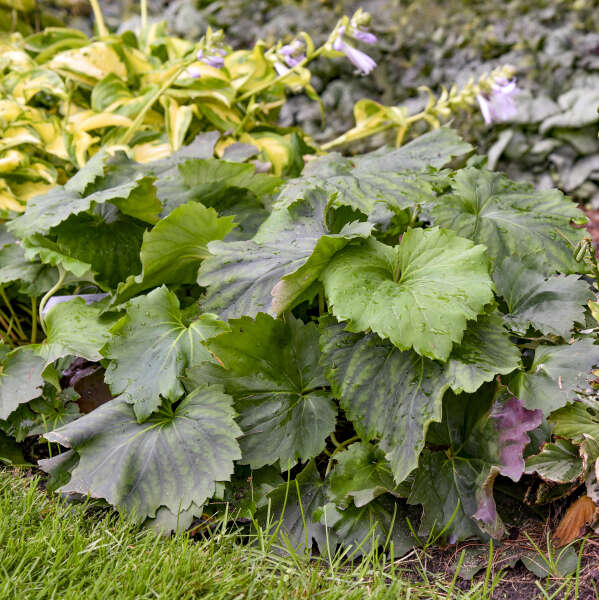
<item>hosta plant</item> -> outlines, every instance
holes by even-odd
[[[342,17],[323,44],[317,47],[306,32],[269,46],[258,40],[252,49],[231,49],[220,32],[208,30],[200,40],[184,40],[167,35],[165,23],[148,24],[144,19],[140,31],[112,34],[105,28],[97,2],[93,1],[99,34],[91,40],[78,30],[51,27],[25,37],[17,33],[0,38],[0,217],[10,218],[23,211],[28,200],[66,182],[101,149],[126,151],[133,160],[144,163],[167,157],[203,132],[217,130],[222,133],[214,152],[228,160],[253,158],[262,170],[297,176],[303,165],[303,157],[317,152],[320,148],[299,128],[279,127],[278,116],[289,95],[304,92],[312,101],[321,102],[311,83],[310,63],[320,57],[349,59],[360,74],[369,74],[377,64],[357,46],[376,43],[376,36],[368,30],[370,16],[359,9],[352,17]],[[458,91],[455,86],[436,100],[432,97],[426,109],[409,117],[405,107],[386,107],[366,99],[355,104],[356,127],[322,147],[326,149],[393,127],[398,128],[397,145],[402,143],[411,126],[419,122],[435,127],[455,113],[477,104],[489,112],[498,93],[510,107],[510,98],[501,92],[513,71],[505,66]]]
[[[502,537],[507,529],[493,488],[531,473],[566,486],[569,494],[586,482],[596,499],[599,438],[599,407],[592,385],[592,370],[599,362],[594,282],[579,209],[557,190],[539,191],[486,169],[452,130],[440,128],[401,147],[349,158],[334,153],[311,160],[298,178],[286,179],[255,172],[252,165],[211,158],[215,137],[206,136],[166,160],[140,165],[123,154],[97,153],[73,179],[30,201],[24,214],[8,224],[3,231],[0,276],[6,294],[22,304],[33,298],[32,318],[23,334],[37,328],[36,343],[5,348],[0,379],[0,425],[7,450],[25,438],[42,434],[53,454],[39,463],[49,475],[49,486],[71,496],[98,498],[163,531],[183,528],[218,511],[244,523],[259,522],[298,548],[349,546],[362,550],[391,543],[397,555],[431,533],[446,543],[473,537]],[[104,292],[103,300],[87,304],[80,292]]]

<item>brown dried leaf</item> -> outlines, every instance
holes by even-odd
[[[563,547],[582,536],[587,525],[591,524],[594,520],[597,508],[594,502],[588,496],[584,495],[570,506],[555,532],[553,536],[553,541],[557,547]]]

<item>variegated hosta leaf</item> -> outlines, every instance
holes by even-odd
[[[305,460],[318,455],[324,449],[325,440],[335,427],[337,409],[326,386],[323,369],[319,364],[318,331],[314,323],[304,324],[289,314],[284,321],[276,320],[265,314],[259,314],[255,320],[246,317],[229,321],[230,331],[207,341],[205,345],[223,366],[205,365],[191,371],[191,379],[198,384],[207,380],[224,384],[226,392],[234,397],[239,423],[244,434],[240,441],[243,457],[241,462],[255,469],[278,462],[282,471],[291,468],[298,459]]]
[[[219,218],[216,211],[201,204],[192,202],[178,207],[171,213],[160,221],[151,231],[144,233],[141,251],[142,273],[135,276],[131,275],[124,283],[119,286],[116,302],[120,303],[144,290],[158,285],[172,283],[194,283],[202,260],[209,256],[207,245],[211,240],[222,240],[234,226],[234,217]]]
[[[35,354],[35,346],[23,346],[8,353],[2,364],[2,369],[0,373],[0,419],[5,420],[21,405],[41,395],[44,382],[42,378],[42,372],[45,366],[45,361]]]
[[[141,423],[162,404],[161,397],[174,402],[185,392],[180,379],[186,368],[212,358],[201,342],[225,330],[226,326],[213,315],[205,314],[189,323],[185,322],[176,295],[163,286],[131,301],[127,309],[127,314],[112,329],[113,336],[101,352],[110,362],[106,370],[105,379],[114,395],[120,395],[123,400],[132,404],[134,412]]]
[[[356,429],[364,440],[377,438],[379,446],[384,452],[396,481],[402,482],[418,464],[418,457],[423,447],[427,428],[432,421],[441,421],[441,400],[448,385],[441,365],[412,351],[400,351],[388,341],[382,340],[375,334],[356,334],[345,331],[345,324],[326,319],[321,330],[322,364],[333,391]]]
[[[599,345],[594,344],[593,339],[585,338],[570,344],[551,346],[542,345],[535,348],[534,359],[528,371],[519,372],[513,375],[509,382],[509,386],[513,393],[530,409],[541,409],[546,416],[553,411],[562,407],[568,402],[576,399],[576,392],[588,389],[591,377],[591,369],[599,363]]]
[[[203,309],[216,312],[226,319],[245,315],[254,316],[261,311],[276,315],[293,307],[294,303],[316,280],[334,254],[343,248],[353,239],[368,237],[372,228],[371,224],[357,222],[346,225],[338,234],[331,233],[325,222],[329,196],[324,190],[317,188],[307,191],[303,198],[289,206],[273,211],[252,240],[236,242],[211,242],[207,248],[214,255],[204,261],[200,269],[198,283],[208,288]]]
[[[411,229],[404,234],[399,246],[391,247],[371,239],[359,245],[349,247],[338,253],[323,271],[321,276],[331,311],[340,320],[349,320],[348,330],[357,332],[371,330],[403,350],[412,348],[419,354],[435,359],[445,360],[449,357],[453,344],[461,341],[469,319],[474,319],[492,299],[492,283],[488,273],[488,262],[483,246],[477,246],[451,231],[434,228],[429,230]]]
[[[162,506],[175,513],[189,509],[192,503],[199,507],[214,494],[216,481],[228,481],[233,471],[233,461],[241,457],[236,439],[241,433],[233,419],[234,415],[231,398],[222,392],[220,386],[208,386],[194,390],[181,401],[174,410],[167,408],[153,416],[145,423],[139,424],[130,404],[122,397],[114,399],[74,422],[45,435],[46,439],[73,449],[80,458],[72,470],[69,481],[59,489],[63,492],[72,492],[104,499],[127,512],[139,520],[156,515],[156,511]]]
[[[573,228],[571,221],[580,224],[587,222],[584,214],[557,190],[536,191],[528,184],[513,183],[501,174],[474,168],[466,168],[456,173],[453,185],[453,193],[441,196],[432,203],[430,212],[435,224],[454,230],[460,235],[485,245],[495,268],[508,256],[522,256],[540,269],[546,276],[558,271],[575,274],[581,268],[574,259],[571,246],[559,233],[563,234],[574,244],[584,236],[584,230]]]
[[[494,388],[489,387],[487,394],[463,395],[448,394],[444,400],[443,423],[432,426],[427,439],[433,445],[449,445],[449,451],[423,451],[408,502],[423,504],[423,515],[419,532],[426,535],[433,530],[439,532],[447,525],[445,536],[452,542],[485,532],[494,537],[502,537],[504,526],[497,512],[493,495],[493,482],[499,473],[517,482],[524,471],[523,451],[529,440],[528,432],[539,426],[542,420],[542,411],[525,409],[518,399],[502,395],[490,406]]]
[[[528,268],[521,262],[514,258],[506,257],[495,271],[494,278],[498,293],[505,299],[509,313],[503,318],[512,331],[524,335],[530,325],[542,333],[557,335],[569,340],[575,322],[584,323],[584,305],[594,296],[588,284],[576,275],[558,275],[547,278],[537,271]]]
[[[460,344],[455,345],[448,360],[445,374],[453,391],[473,393],[484,383],[490,381],[498,374],[504,375],[512,372],[521,365],[521,356],[517,346],[511,342],[509,335],[503,326],[502,319],[499,313],[495,311],[489,315],[481,315],[476,322],[471,322],[468,327]]]
[[[540,453],[530,456],[526,459],[526,473],[536,473],[545,480],[548,481],[562,484],[574,481],[580,478],[583,474],[583,462],[578,447],[567,440],[558,438],[554,443],[546,443],[543,447]]]

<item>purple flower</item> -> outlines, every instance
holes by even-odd
[[[216,68],[220,68],[224,67],[224,60],[223,56],[226,55],[226,51],[219,49],[214,49],[212,54],[205,56],[204,57],[202,49],[197,54],[197,59],[210,66]]]
[[[290,44],[284,45],[279,51],[288,67],[295,67],[305,59],[305,55],[301,51],[303,48],[303,44],[299,40],[295,40]]]
[[[356,28],[353,32],[352,37],[365,43],[371,45],[377,43],[377,36],[370,32],[365,29],[360,28]]]
[[[281,76],[286,75],[291,70],[281,63],[277,61],[273,65],[278,75]]]
[[[192,65],[190,65],[187,69],[187,75],[192,78],[198,79],[200,78],[202,74],[200,68],[196,66]]]
[[[498,78],[492,85],[491,93],[481,93],[477,97],[483,118],[486,124],[495,122],[508,120],[516,115],[517,111],[513,97],[519,93],[515,79],[510,81],[504,78]]]
[[[343,52],[350,61],[361,72],[366,75],[370,73],[377,65],[377,64],[370,56],[348,44],[344,41],[342,36],[345,32],[345,27],[343,26],[337,30],[337,36],[333,42],[332,46],[334,50]]]

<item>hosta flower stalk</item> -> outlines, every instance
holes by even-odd
[[[444,88],[438,98],[427,86],[420,88],[429,94],[428,104],[421,112],[408,116],[406,110],[401,107],[380,105],[371,101],[367,101],[379,108],[375,115],[371,109],[369,118],[360,122],[356,126],[337,138],[323,145],[322,149],[327,150],[392,129],[397,127],[396,146],[402,144],[409,129],[415,122],[424,121],[430,128],[436,128],[459,112],[468,111],[477,106],[481,109],[485,122],[503,121],[513,117],[517,111],[513,100],[519,91],[516,85],[513,67],[506,65],[480,77],[477,83],[472,77],[463,88],[459,89],[454,84],[450,89]]]

